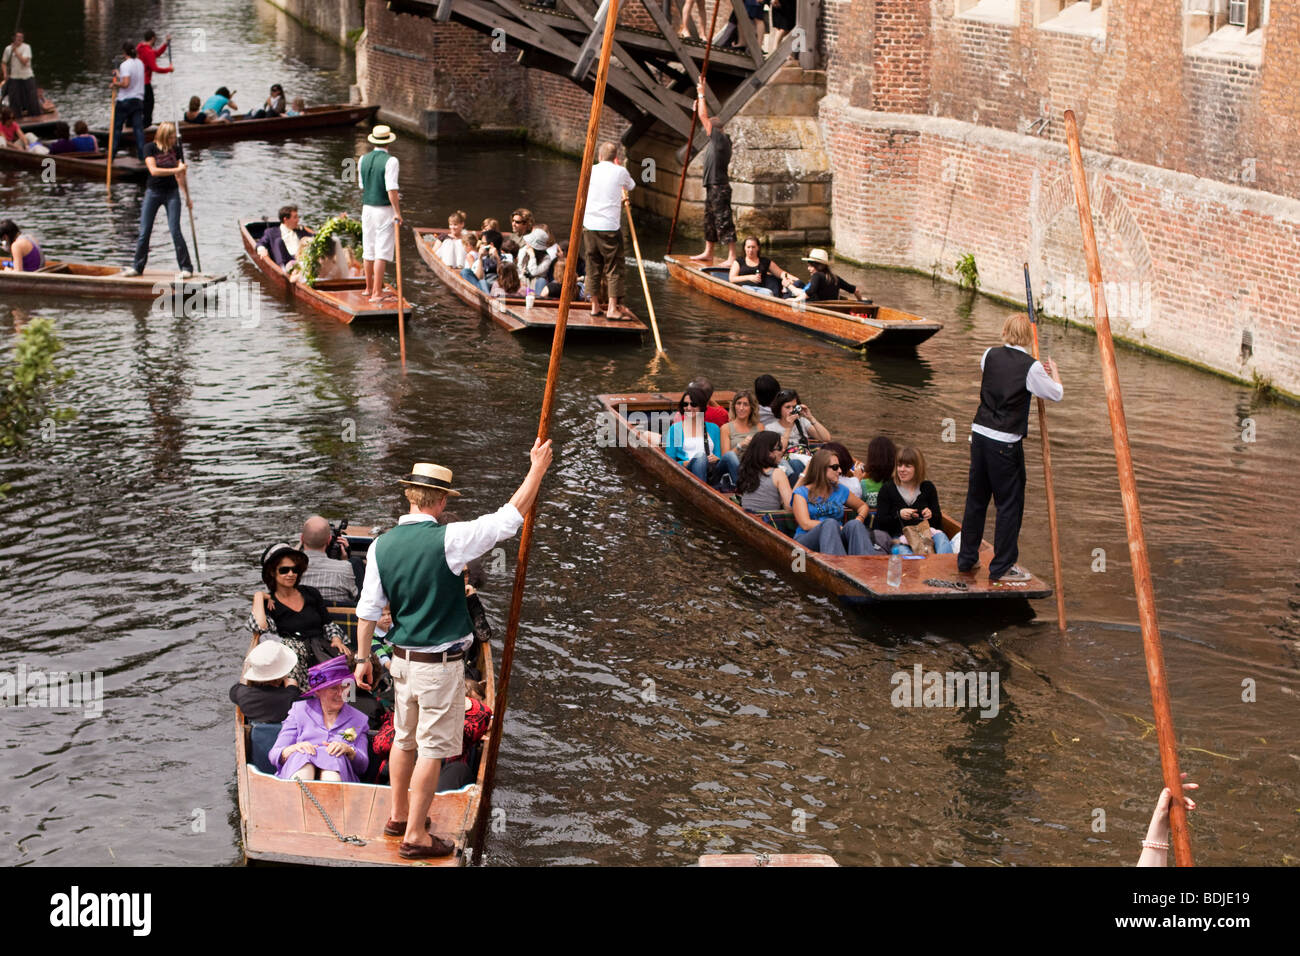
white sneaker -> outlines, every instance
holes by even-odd
[[[1032,575],[1017,565],[1015,565],[997,579],[1003,581],[1022,582],[1032,580]]]
[[[132,277],[140,275],[138,271],[132,267],[127,267],[120,272],[119,275],[125,277]]]
[[[178,273],[178,279],[182,280],[186,280],[192,277],[193,273],[188,270],[183,270]]]

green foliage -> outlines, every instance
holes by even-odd
[[[324,252],[327,240],[332,236],[337,236],[339,241],[354,248],[360,248],[362,243],[362,226],[359,220],[342,217],[334,217],[327,221],[323,227],[314,235],[304,249],[300,249],[298,260],[303,279],[309,285],[314,285],[319,267],[320,259]]]
[[[958,260],[954,267],[959,279],[959,287],[968,287],[973,291],[978,288],[980,279],[977,265],[973,254],[967,253]]]
[[[13,449],[25,445],[30,432],[48,422],[54,423],[65,422],[75,417],[75,409],[57,409],[49,407],[49,391],[74,375],[71,369],[56,369],[53,357],[64,348],[50,319],[34,318],[20,332],[12,364],[0,374],[0,449]]]

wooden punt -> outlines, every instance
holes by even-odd
[[[106,178],[106,150],[51,154],[41,154],[29,151],[9,148],[0,148],[0,165],[44,171],[49,168],[46,162],[51,160],[57,175],[75,175],[95,177],[101,180]],[[142,180],[148,177],[147,167],[133,155],[121,153],[113,161],[113,180]]]
[[[155,299],[165,292],[174,294],[178,287],[183,297],[224,280],[227,276],[201,273],[179,280],[177,270],[147,269],[137,277],[122,275],[123,267],[61,261],[49,259],[41,269],[33,272],[19,272],[8,269],[0,270],[0,291],[22,294],[58,295],[101,298]]]
[[[988,582],[987,568],[993,552],[988,542],[981,542],[980,565],[973,574],[963,575],[956,571],[956,555],[936,555],[902,560],[902,584],[897,588],[887,585],[888,556],[833,556],[807,551],[803,555],[805,570],[793,576],[849,603],[1044,598],[1053,594],[1050,586],[1036,577],[1026,582]],[[659,446],[660,431],[666,431],[669,414],[675,409],[679,396],[662,393],[622,393],[597,396],[619,447],[627,451],[639,465],[685,498],[704,517],[721,526],[773,564],[789,570],[797,548],[793,539],[740,507],[731,496],[712,489],[671,460]],[[960,532],[960,524],[945,514],[943,530],[951,537]],[[714,399],[725,406],[731,394],[718,392]],[[639,412],[647,418],[630,424],[628,416]],[[966,585],[961,588],[946,586],[956,582]]]
[[[431,247],[432,240],[446,235],[446,229],[416,227],[414,231],[417,249],[421,258],[442,282],[463,301],[511,332],[544,332],[553,336],[556,322],[558,299],[535,298],[533,308],[527,308],[525,298],[493,298],[443,263]],[[614,319],[592,315],[586,303],[573,302],[566,324],[566,334],[621,336],[640,335],[649,330],[640,320]]]
[[[237,706],[235,745],[241,835],[246,859],[256,861],[318,865],[375,865],[456,866],[466,862],[465,848],[472,845],[483,787],[487,761],[480,759],[475,782],[460,790],[437,793],[430,808],[432,832],[457,844],[455,854],[426,860],[407,860],[398,855],[401,838],[383,835],[390,807],[390,788],[376,784],[311,781],[304,784],[341,834],[360,838],[362,845],[341,842],[297,782],[264,774],[251,765],[251,729]],[[487,686],[486,703],[495,711],[495,681],[489,646],[483,643],[478,664]]]
[[[380,106],[375,105],[328,104],[309,108],[300,115],[250,119],[245,117],[232,119],[228,122],[196,123],[178,122],[177,127],[182,142],[187,145],[200,145],[219,141],[263,139],[284,136],[290,136],[335,127],[352,126],[362,122],[372,121]],[[146,140],[151,142],[157,126],[146,128]],[[102,140],[107,137],[107,130],[96,130],[94,134]]]
[[[364,294],[365,280],[360,277],[346,279],[318,280],[314,287],[298,282],[291,282],[283,270],[269,257],[258,255],[256,251],[257,243],[265,229],[278,227],[278,223],[262,220],[251,220],[238,223],[244,249],[270,285],[280,293],[292,297],[309,307],[345,323],[380,321],[395,323],[398,317],[396,291],[389,283],[384,286],[386,293],[391,293],[380,306],[372,305]],[[408,316],[414,311],[408,300],[405,307]]]
[[[757,293],[729,281],[726,270],[702,266],[683,255],[666,255],[665,260],[670,275],[707,294],[743,309],[855,349],[910,349],[937,333],[944,325],[897,309],[850,300],[824,301],[797,308],[792,300]]]

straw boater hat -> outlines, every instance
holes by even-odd
[[[368,141],[373,144],[382,145],[394,142],[397,138],[388,125],[378,125],[373,128],[372,132],[368,137]]]
[[[402,484],[436,489],[445,491],[451,496],[460,496],[460,492],[452,488],[452,471],[436,464],[422,462],[414,464],[411,474],[400,480]]]
[[[249,681],[265,682],[274,681],[287,676],[293,671],[297,664],[297,654],[283,644],[276,641],[265,640],[257,645],[246,657],[243,677]]]
[[[346,655],[341,655],[309,668],[307,686],[303,694],[312,695],[326,688],[353,681],[353,671],[349,668]]]
[[[829,265],[829,257],[826,251],[820,248],[815,248],[810,250],[809,256],[802,257],[802,261],[819,263]]]

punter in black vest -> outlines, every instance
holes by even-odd
[[[972,571],[977,563],[990,496],[997,508],[993,558],[988,571],[989,582],[1027,580],[1030,576],[1016,565],[1026,482],[1023,439],[1027,434],[1031,395],[1060,402],[1063,389],[1056,364],[1049,358],[1042,364],[1028,353],[1033,341],[1033,327],[1026,314],[1009,315],[1002,329],[1003,347],[987,349],[981,360],[982,376],[980,402],[972,427],[971,460],[958,563],[959,572]]]

